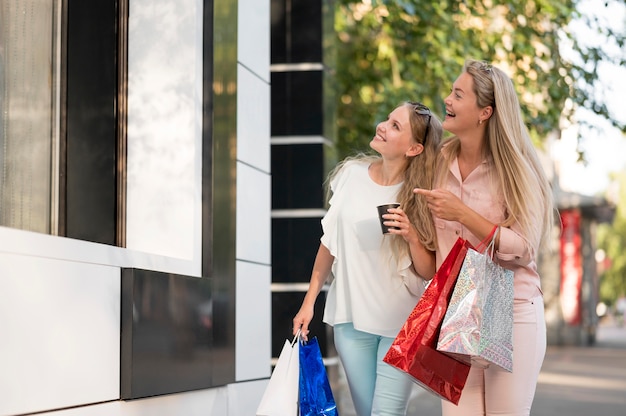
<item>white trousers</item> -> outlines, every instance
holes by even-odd
[[[543,298],[539,296],[528,301],[515,301],[514,307],[513,350],[513,372],[510,373],[494,365],[483,368],[472,366],[458,405],[442,400],[442,416],[529,416],[534,397],[539,374],[546,352],[546,329]]]

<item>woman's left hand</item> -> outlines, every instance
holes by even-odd
[[[400,208],[393,208],[388,210],[388,214],[382,215],[386,220],[385,225],[393,227],[388,230],[390,234],[400,235],[408,243],[413,268],[416,274],[426,280],[431,279],[435,272],[435,252],[424,247],[421,241],[416,228],[411,222],[405,212]]]
[[[417,233],[405,212],[400,208],[390,208],[387,214],[382,215],[385,220],[384,224],[389,227],[395,227],[389,229],[389,233],[402,236],[408,243],[417,237]]]

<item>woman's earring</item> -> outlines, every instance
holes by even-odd
[[[481,125],[483,121],[484,120],[479,120],[479,125]]]

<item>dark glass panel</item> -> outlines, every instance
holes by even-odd
[[[288,62],[322,62],[322,2],[318,0],[310,0],[304,1],[296,0],[292,0],[291,5],[291,11],[292,23],[290,59]]]
[[[66,198],[65,216],[60,220],[64,227],[64,234],[68,237],[114,245],[116,241],[116,161],[117,139],[116,133],[117,63],[117,15],[116,2],[111,0],[93,0],[88,2],[72,0],[68,2],[67,47],[67,129],[65,178]]]
[[[288,31],[287,30],[287,23],[289,19],[286,13],[286,0],[271,0],[271,63],[286,63]]]
[[[315,257],[319,248],[321,233],[321,218],[274,218],[272,222],[272,282],[277,283],[308,282],[310,277]]]
[[[322,144],[308,144],[306,145],[273,145],[272,150],[272,209],[320,208],[324,207],[324,157]]]
[[[293,340],[292,331],[293,324],[292,322],[293,318],[299,309],[305,293],[303,292],[274,292],[272,295],[272,326],[273,330],[272,345],[272,356],[277,358],[282,348],[286,339]],[[321,351],[324,357],[328,356],[328,335],[329,329],[327,325],[322,322],[323,312],[325,304],[326,292],[321,292],[316,301],[314,312],[314,318],[309,327],[309,338],[317,336]]]
[[[323,135],[323,71],[304,71],[302,72],[272,72],[271,77],[271,103],[272,107],[271,126],[271,136],[300,135]]]
[[[280,63],[322,62],[322,34],[323,30],[322,19],[322,3],[318,0],[272,0],[271,5],[271,63]]]
[[[213,360],[224,360],[214,356],[213,345],[215,322],[214,310],[218,301],[215,297],[212,289],[213,279],[190,277],[137,269],[122,269],[121,346],[121,397],[125,399],[138,398],[208,388],[213,386]],[[227,363],[234,367],[234,362]]]

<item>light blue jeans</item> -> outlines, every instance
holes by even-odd
[[[358,416],[405,416],[409,399],[411,394],[413,383],[409,377],[382,360],[394,339],[355,330],[352,323],[334,325],[334,338],[335,346],[345,372],[355,409]]]

